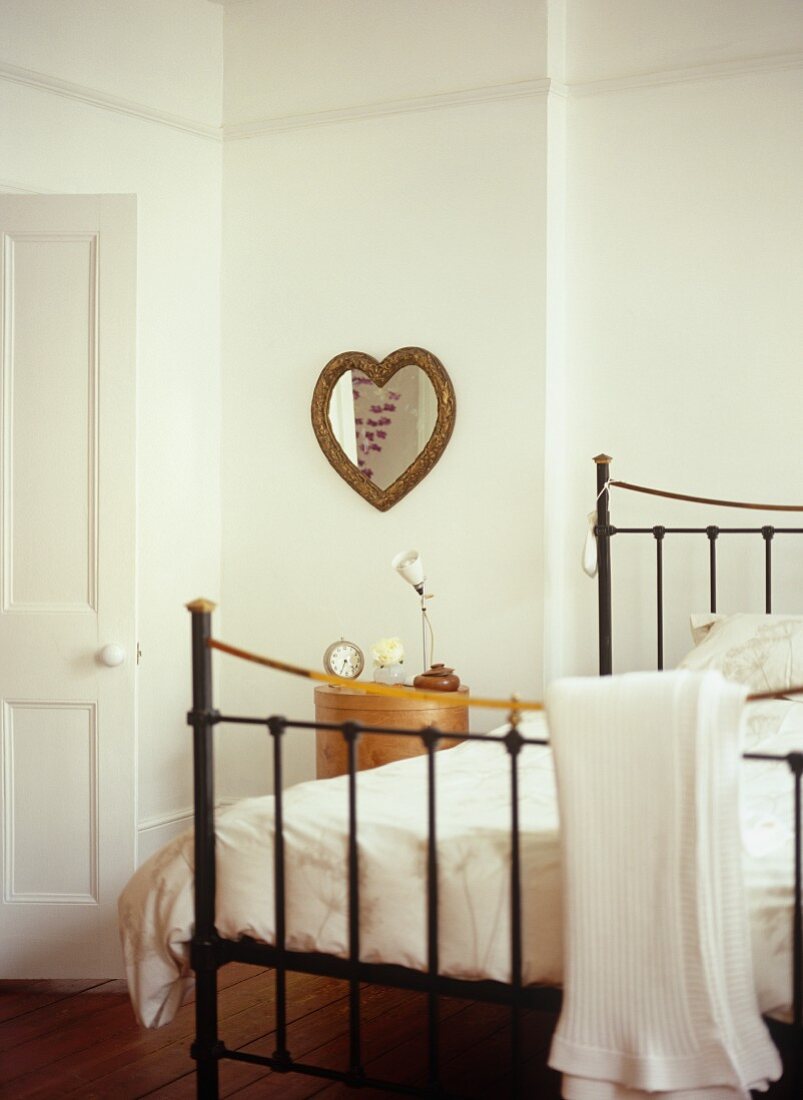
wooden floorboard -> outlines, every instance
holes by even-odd
[[[373,1075],[374,1061],[387,1052],[395,1049],[412,1035],[420,1035],[426,1018],[423,997],[419,994],[374,987],[363,989],[361,1000],[363,1027],[362,1043],[363,1059],[368,1074]],[[321,1012],[308,1017],[305,1026],[289,1032],[288,1045],[296,1060],[343,1072],[348,1069],[348,1003],[345,999],[324,1022]],[[287,1076],[262,1070],[257,1081],[247,1088],[234,1093],[238,1100],[247,1100],[260,1095],[285,1095],[285,1089],[292,1088],[293,1097],[310,1097],[327,1086],[327,1081],[301,1076],[293,1080]],[[445,1018],[461,1010],[465,1005],[455,1001],[442,1004],[441,1016]],[[263,1044],[262,1053],[268,1053],[267,1044]]]
[[[2,980],[0,984],[0,1022],[18,1017],[40,1009],[81,992],[107,984],[100,980],[60,980],[46,981],[32,980],[28,981]]]
[[[10,1100],[46,1100],[65,1097],[83,1100],[136,1100],[145,1096],[166,1100],[192,1100],[195,1096],[194,1064],[188,1052],[194,1029],[194,1005],[190,996],[171,1023],[157,1030],[142,1029],[135,1021],[123,983],[90,981],[0,982],[0,1097]],[[440,1081],[453,1092],[479,1100],[502,1100],[511,1095],[509,1013],[504,1008],[444,998],[439,1003]],[[427,999],[423,994],[366,986],[361,990],[363,1063],[367,1077],[421,1086],[427,1079]],[[288,975],[288,1046],[297,1061],[345,1071],[348,1058],[349,996],[346,982],[307,975]],[[273,1019],[275,984],[273,972],[233,963],[220,972],[219,1020],[221,1036],[229,1048],[270,1055],[276,1046]],[[351,1096],[366,1100],[395,1095],[384,1088],[363,1087],[357,1092],[338,1082],[306,1075],[277,1073],[266,1067],[225,1060],[220,1065],[221,1096],[244,1100],[268,1097],[295,1100],[316,1096],[326,1100]],[[559,1076],[545,1066],[554,1017],[528,1010],[521,1019],[524,1095],[539,1100],[559,1100]],[[765,1100],[798,1100],[798,1085],[788,1080],[764,1094]]]

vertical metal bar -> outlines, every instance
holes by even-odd
[[[512,994],[511,1013],[511,1093],[513,1097],[519,1096],[521,1089],[521,1020],[520,1016],[522,981],[522,934],[520,849],[518,775],[518,758],[523,742],[514,722],[511,729],[505,737],[505,745],[510,756],[511,831],[511,990]]]
[[[349,1051],[349,1071],[356,1079],[364,1076],[361,1060],[361,1012],[358,970],[360,950],[359,897],[359,873],[357,831],[357,745],[359,734],[359,725],[353,722],[345,722],[341,728],[347,745],[348,765],[348,796],[349,818],[348,852],[349,956],[351,967],[351,975],[349,981]]]
[[[218,1037],[217,998],[217,972],[215,914],[214,756],[213,733],[218,714],[213,710],[211,656],[208,640],[211,636],[211,614],[215,606],[211,601],[197,600],[187,606],[192,616],[192,657],[193,703],[187,721],[193,728],[194,824],[194,929],[191,947],[192,966],[196,975],[195,1038],[190,1054],[196,1061],[196,1094],[199,1100],[215,1100],[218,1095],[218,1065],[222,1046]]]
[[[794,774],[794,827],[795,843],[794,868],[793,933],[793,1024],[798,1032],[798,1041],[803,1040],[801,1033],[803,1026],[803,856],[801,852],[803,841],[801,834],[801,782],[803,778],[803,753],[798,752],[789,754],[788,760]],[[799,1045],[803,1049],[803,1041]]]
[[[653,529],[653,534],[656,540],[656,573],[657,595],[657,670],[663,670],[664,664],[664,640],[663,617],[663,568],[662,549],[665,532],[665,527],[656,525]]]
[[[283,776],[282,739],[287,725],[284,718],[273,716],[267,722],[273,742],[274,792],[274,907],[276,960],[275,975],[275,993],[276,1047],[272,1056],[281,1072],[290,1067],[292,1061],[287,1045],[286,950],[286,897],[285,852],[283,824]]]
[[[428,838],[427,861],[427,918],[428,940],[428,971],[430,982],[428,1005],[429,1087],[439,1088],[439,1001],[437,987],[439,968],[438,920],[439,908],[437,854],[435,754],[439,737],[438,731],[430,727],[423,731],[421,736],[428,755]]]
[[[765,612],[770,615],[772,608],[772,542],[775,532],[774,526],[762,526],[761,532],[765,542]]]
[[[599,651],[599,670],[601,675],[612,674],[612,624],[610,538],[609,491],[606,487],[610,477],[610,456],[600,454],[594,458],[597,468],[597,524],[596,528],[598,575]]]
[[[790,1095],[800,1095],[803,1084],[803,852],[801,793],[801,782],[803,778],[803,752],[791,753],[788,760],[794,774],[794,841],[795,845],[794,864],[793,939],[793,1027],[796,1033],[794,1060],[791,1070]]]
[[[710,612],[715,613],[717,609],[716,541],[719,534],[719,527],[711,525],[706,528],[706,533],[709,540],[709,559],[710,581]]]

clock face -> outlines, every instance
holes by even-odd
[[[342,639],[339,641],[331,644],[325,652],[323,661],[325,672],[348,679],[356,679],[361,673],[364,667],[364,655],[360,649],[355,643]]]

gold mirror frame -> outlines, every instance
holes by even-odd
[[[323,369],[315,386],[311,407],[312,426],[319,444],[328,461],[341,477],[361,496],[380,511],[387,511],[415,487],[432,469],[442,454],[451,436],[455,424],[456,402],[453,386],[442,364],[434,355],[422,348],[408,347],[396,350],[380,362],[363,352],[344,352],[334,357]],[[334,387],[345,372],[351,370],[361,371],[378,388],[382,389],[396,372],[409,365],[415,365],[427,375],[433,387],[437,402],[437,417],[431,436],[412,463],[384,490],[365,477],[347,456],[335,437],[329,417],[329,406]]]

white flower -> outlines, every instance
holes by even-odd
[[[395,637],[381,639],[374,644],[371,650],[375,665],[383,667],[398,663],[402,663],[404,659],[404,649],[400,638]]]

